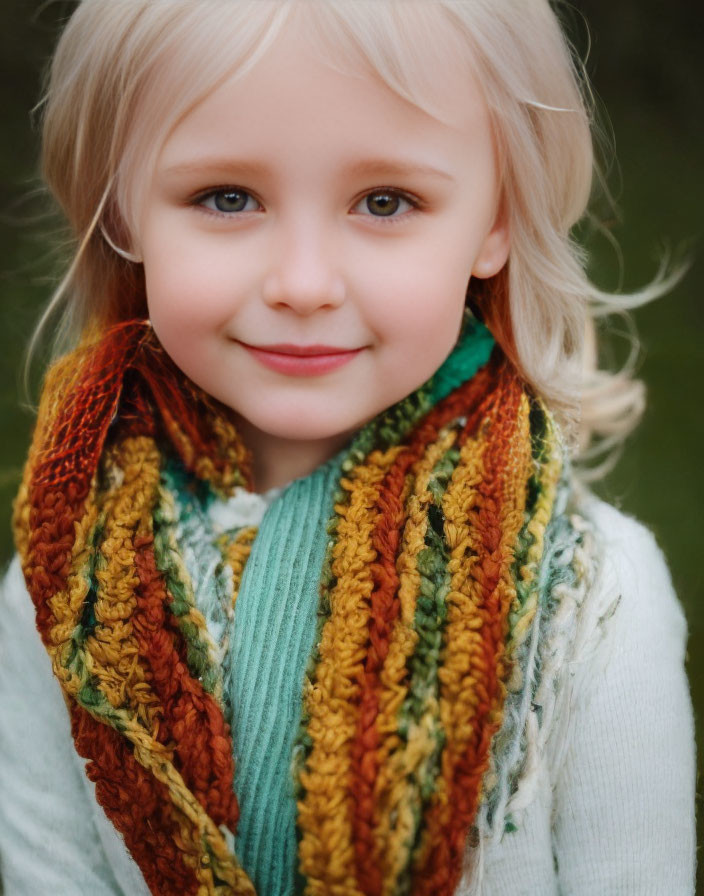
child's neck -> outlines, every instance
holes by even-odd
[[[256,428],[243,418],[239,417],[237,427],[246,447],[251,450],[253,457],[254,492],[262,493],[274,488],[282,487],[294,480],[310,474],[322,464],[336,455],[349,440],[351,433],[345,432],[329,438],[314,440],[296,440],[271,435]]]

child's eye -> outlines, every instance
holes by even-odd
[[[389,189],[383,189],[368,194],[354,207],[356,211],[376,217],[388,218],[401,216],[397,213],[402,213],[418,207],[418,203],[397,191]]]
[[[407,212],[419,207],[419,202],[395,190],[389,189],[381,189],[368,194],[359,201],[354,208],[355,212],[378,218],[397,218]],[[242,212],[255,211],[261,208],[260,203],[246,190],[228,187],[210,191],[197,197],[195,204],[218,214],[231,215]]]
[[[197,198],[197,204],[217,213],[226,214],[255,210],[260,207],[256,199],[245,190],[232,188],[225,188],[212,191]]]

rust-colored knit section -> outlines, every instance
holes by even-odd
[[[490,712],[498,698],[501,684],[497,675],[498,657],[503,651],[508,608],[500,605],[497,588],[502,573],[512,562],[513,554],[505,551],[502,513],[505,479],[510,460],[522,387],[515,373],[507,365],[501,370],[498,388],[492,397],[489,413],[493,418],[487,432],[488,438],[483,478],[478,487],[480,498],[475,521],[477,537],[477,556],[472,576],[481,587],[479,604],[484,621],[480,632],[483,660],[481,685],[475,689],[478,696],[472,735],[465,751],[452,770],[445,803],[432,805],[428,816],[427,839],[431,849],[414,868],[413,896],[451,896],[457,885],[461,871],[462,856],[467,834],[476,814],[482,777],[489,760],[489,746],[498,726],[489,721]]]
[[[22,560],[28,589],[35,605],[37,626],[56,666],[68,682],[72,673],[62,666],[72,646],[51,636],[57,620],[52,607],[62,607],[62,631],[66,631],[66,615],[76,578],[89,574],[74,565],[86,552],[87,519],[94,518],[99,463],[110,435],[110,425],[121,409],[120,436],[157,435],[161,429],[175,445],[187,467],[224,491],[251,481],[244,449],[228,418],[174,368],[144,321],[114,327],[99,343],[85,346],[48,371],[37,426],[15,517],[28,528]],[[216,825],[236,826],[237,806],[232,786],[233,762],[229,732],[219,707],[190,674],[182,656],[181,633],[166,621],[169,596],[155,562],[152,533],[134,532],[135,564],[138,577],[136,608],[130,623],[140,649],[139,662],[146,666],[157,700],[151,703],[156,730],[149,733],[174,754],[174,763],[185,784]],[[153,892],[168,896],[199,893],[204,879],[200,869],[194,868],[193,844],[184,844],[185,823],[167,787],[136,760],[130,740],[122,735],[119,719],[113,727],[100,722],[80,705],[70,700],[72,728],[78,752],[90,761],[86,772],[95,783],[98,801],[124,838]]]
[[[137,598],[137,611],[134,616],[134,629],[140,649],[140,656],[146,658],[151,674],[151,684],[163,707],[163,726],[159,732],[159,740],[165,744],[173,742],[175,746],[175,764],[188,787],[217,825],[225,824],[234,832],[238,816],[238,808],[232,786],[234,767],[229,729],[216,702],[190,674],[175,647],[175,634],[164,626],[169,597],[162,575],[156,566],[152,537],[143,536],[135,541],[137,571],[140,582]]]
[[[89,761],[86,768],[87,775],[96,785],[96,797],[117,830],[124,836],[127,847],[139,866],[150,890],[156,896],[198,896],[198,884],[195,874],[185,863],[182,851],[178,848],[180,833],[166,787],[136,761],[130,749],[130,744],[114,730],[94,720],[85,710],[74,704],[71,708],[72,731],[77,751]]]
[[[367,896],[382,896],[383,869],[379,866],[374,847],[375,804],[374,791],[378,770],[378,750],[380,739],[377,723],[379,708],[379,676],[388,652],[393,627],[399,613],[397,559],[400,537],[406,518],[403,495],[406,478],[413,465],[421,458],[428,445],[435,441],[441,428],[450,421],[462,415],[469,417],[463,433],[474,428],[497,373],[496,364],[483,370],[437,405],[411,434],[407,450],[401,453],[384,478],[380,491],[378,503],[380,514],[373,536],[373,545],[377,553],[372,569],[375,585],[371,599],[370,642],[366,659],[356,736],[351,748],[353,777],[351,790],[355,797],[353,829],[358,883]]]

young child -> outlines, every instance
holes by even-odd
[[[647,529],[594,497],[573,471],[591,431],[626,433],[639,413],[640,384],[593,368],[593,312],[628,302],[596,291],[569,232],[585,211],[593,173],[589,116],[565,39],[547,0],[82,0],[65,28],[53,64],[45,113],[44,174],[76,237],[76,255],[51,308],[64,303],[60,359],[49,369],[14,520],[18,555],[6,578],[0,621],[0,855],[4,895],[239,894],[333,896],[419,894],[692,894],[694,886],[694,734],[684,659],[686,624],[661,553]]]

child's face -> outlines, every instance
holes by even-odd
[[[490,277],[506,263],[509,237],[498,214],[498,173],[487,111],[476,86],[459,60],[448,60],[446,70],[431,70],[446,125],[405,101],[370,74],[343,74],[322,63],[305,31],[289,26],[265,56],[245,76],[227,81],[182,119],[166,140],[145,196],[136,244],[144,263],[151,322],[167,353],[190,378],[244,418],[253,440],[294,439],[328,446],[331,456],[356,428],[418,387],[441,365],[457,340],[470,275]],[[313,350],[318,357],[298,358],[292,348]],[[252,349],[264,346],[280,348],[269,355]]]

